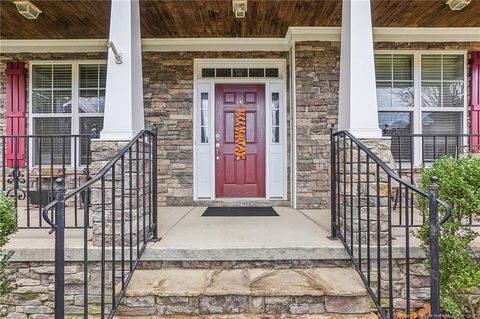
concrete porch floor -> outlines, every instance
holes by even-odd
[[[158,210],[159,240],[149,243],[142,259],[146,261],[167,261],[264,260],[344,260],[349,258],[341,242],[329,239],[330,231],[330,210],[297,210],[287,207],[273,207],[280,216],[270,217],[201,217],[206,207],[163,207]],[[14,261],[43,261],[54,260],[54,235],[48,234],[49,229],[22,229],[12,236],[5,249],[15,250]],[[72,261],[83,260],[84,235],[82,229],[66,229],[66,259]],[[405,238],[404,228],[399,228],[393,241],[394,255],[404,256]],[[423,255],[417,240],[411,235],[410,246],[410,254],[412,258]],[[100,248],[92,246],[92,242],[88,241],[89,260],[99,260]],[[382,255],[386,255],[386,247],[382,247]],[[86,238],[92,237],[90,228]]]
[[[329,239],[329,230],[308,216],[314,216],[328,225],[330,218],[330,210],[319,210],[304,212],[287,207],[274,207],[279,216],[272,217],[205,217],[201,216],[207,207],[168,207],[159,210],[159,234],[161,240],[152,244],[146,252],[144,259],[169,260],[273,260],[298,259],[328,259],[347,258],[342,245],[339,241]]]

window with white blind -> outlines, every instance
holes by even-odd
[[[55,164],[61,164],[64,160],[66,164],[86,164],[88,147],[86,138],[75,141],[67,135],[89,134],[95,124],[99,132],[103,127],[103,120],[106,80],[106,64],[102,62],[75,62],[67,63],[63,62],[41,63],[32,62],[31,69],[30,111],[31,115],[30,130],[32,135],[47,135],[52,137],[33,143],[31,152],[34,166],[40,164],[44,165]]]
[[[464,130],[466,111],[465,83],[466,79],[465,53],[457,53],[403,52],[383,53],[378,52],[375,56],[375,64],[380,127],[392,135],[422,134],[432,136],[425,140],[424,154],[421,154],[421,146],[415,139],[412,146],[412,139],[392,138],[392,151],[395,158],[404,160],[410,160],[412,149],[418,150],[418,158],[414,159],[417,163],[422,158],[426,161],[432,161],[441,154],[454,154],[457,138],[449,138],[445,139],[444,135],[462,134]],[[434,134],[443,138],[433,138]]]

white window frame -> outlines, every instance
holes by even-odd
[[[194,59],[194,83],[193,122],[194,171],[193,196],[196,201],[216,199],[215,188],[215,94],[215,84],[226,84],[230,83],[241,84],[265,84],[265,104],[266,110],[265,123],[266,127],[265,160],[266,169],[265,174],[266,199],[276,199],[287,200],[287,122],[286,59]],[[201,78],[201,68],[222,67],[235,68],[256,67],[256,66],[264,68],[279,68],[279,78],[220,78]],[[199,98],[202,92],[209,92],[209,122],[209,143],[200,143],[200,129]],[[271,92],[280,92],[280,143],[271,143]],[[281,185],[274,183],[273,175],[270,171],[270,155],[271,145],[281,153]],[[210,190],[209,195],[204,192],[200,195],[199,173],[200,169],[210,169],[210,182],[202,185]],[[199,164],[201,148],[209,147],[210,160],[208,165]]]
[[[80,65],[107,64],[107,60],[43,60],[41,61],[29,61],[29,86],[28,131],[30,135],[34,134],[33,126],[34,118],[47,118],[45,117],[67,118],[71,118],[71,130],[70,135],[80,135],[80,118],[85,117],[104,117],[104,113],[80,113],[79,110],[79,73]],[[72,93],[72,98],[71,113],[33,113],[33,65],[71,65],[72,69],[72,83],[71,87]],[[30,167],[34,167],[33,150],[33,146],[30,142],[29,149],[29,159]],[[81,162],[81,154],[80,143],[77,143],[77,167],[82,167]],[[74,142],[71,144],[70,167],[74,169]],[[54,167],[58,167],[58,165],[53,165]]]
[[[462,134],[468,133],[468,57],[467,51],[452,51],[430,50],[375,50],[374,54],[403,55],[413,55],[413,67],[414,107],[378,107],[378,112],[412,112],[411,120],[412,134],[422,134],[423,129],[422,118],[422,112],[463,112],[462,121]],[[422,107],[422,97],[421,90],[422,86],[421,75],[421,59],[422,55],[463,55],[464,59],[464,103],[463,107]],[[418,138],[414,140],[414,164],[416,167],[420,166],[422,159],[422,148],[420,140]]]

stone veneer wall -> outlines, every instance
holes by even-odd
[[[296,100],[296,126],[297,134],[296,138],[297,148],[297,208],[328,208],[330,201],[329,169],[330,155],[330,131],[326,125],[337,124],[339,78],[340,42],[300,42],[295,44]]]

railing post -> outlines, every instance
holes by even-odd
[[[153,133],[154,132],[152,153],[153,158],[152,159],[153,173],[151,178],[152,184],[153,201],[152,205],[153,213],[152,211],[153,220],[155,227],[153,231],[153,239],[158,239],[158,220],[157,197],[157,176],[158,172],[157,165],[157,136],[158,130],[157,125],[154,125]]]
[[[66,190],[63,184],[63,179],[59,178],[56,181],[55,191],[57,204],[55,214],[55,287],[55,319],[64,319],[64,282],[65,276],[64,272],[65,258],[65,194]]]
[[[431,183],[429,186],[429,223],[430,257],[430,291],[431,313],[433,319],[441,318],[440,309],[440,285],[439,242],[439,234],[440,230],[438,216],[438,205],[437,196],[439,187],[437,183],[438,179],[436,176],[431,176]]]
[[[336,195],[336,186],[337,182],[336,177],[337,179],[336,173],[337,175],[336,168],[336,151],[335,138],[333,134],[334,132],[334,124],[329,124],[330,133],[331,155],[331,159],[330,163],[331,169],[331,180],[330,178],[331,186],[331,239],[336,239],[336,230],[335,225],[337,216],[336,207],[337,209],[336,200],[337,196]]]

